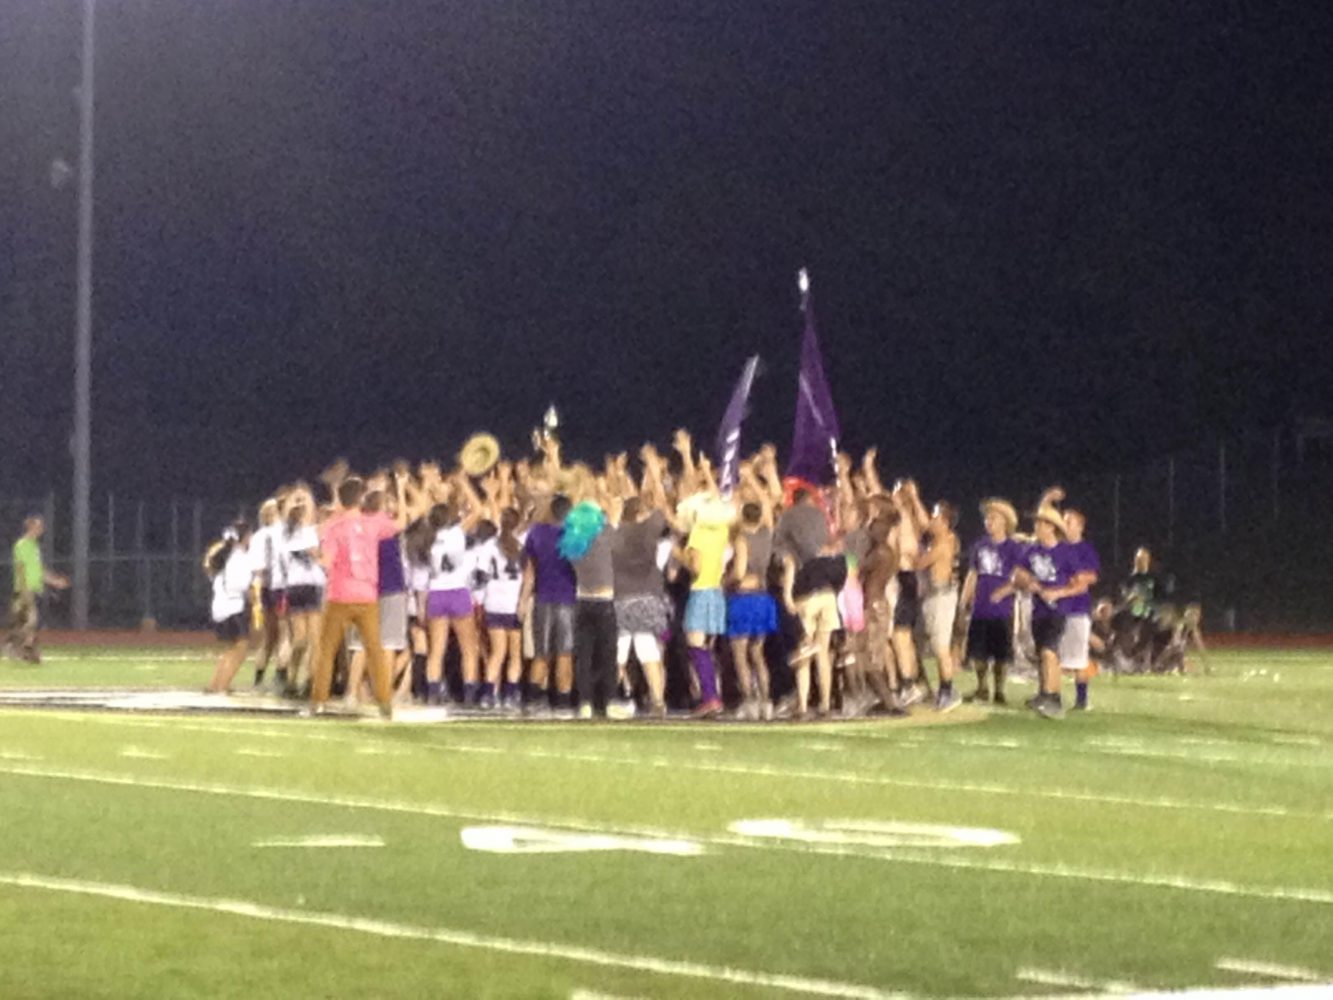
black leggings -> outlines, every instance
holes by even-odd
[[[617,629],[614,603],[610,600],[578,599],[575,611],[575,661],[576,683],[581,705],[592,705],[598,714],[605,714],[606,705],[615,684]]]

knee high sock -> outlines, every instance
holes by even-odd
[[[705,703],[718,700],[718,693],[715,667],[711,651],[706,648],[696,647],[690,647],[689,653],[699,680],[701,699]]]

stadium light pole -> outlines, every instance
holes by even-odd
[[[75,629],[86,629],[88,625],[91,468],[91,391],[93,207],[94,75],[94,44],[95,0],[83,0],[81,79],[79,94],[80,150],[78,207],[77,289],[74,390],[74,416],[71,446],[73,466],[72,543],[73,549],[72,596],[72,623]]]

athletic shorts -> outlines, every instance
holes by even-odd
[[[408,599],[405,593],[380,595],[378,605],[381,646],[386,651],[400,651],[408,647],[407,614]],[[356,652],[365,649],[356,626],[348,628],[347,647],[349,651]]]
[[[913,629],[918,621],[920,606],[918,579],[914,572],[902,571],[897,574],[898,591],[893,610],[893,624],[895,629]]]
[[[797,612],[801,625],[804,639],[812,639],[828,636],[841,628],[842,624],[838,609],[836,595],[825,589],[796,600]]]
[[[779,622],[776,600],[766,592],[740,592],[731,596],[727,603],[727,636],[734,638],[755,638],[768,636],[778,631]]]
[[[214,630],[218,639],[228,643],[234,642],[247,636],[249,632],[249,617],[247,612],[241,612],[215,623]]]
[[[892,612],[887,601],[883,599],[869,603],[865,610],[865,629],[859,633],[853,633],[853,640],[858,662],[865,670],[885,672],[888,666],[888,647],[892,622]]]
[[[263,610],[281,613],[287,611],[286,594],[285,588],[276,588],[262,587],[261,592],[261,606]]]
[[[967,659],[973,661],[1006,663],[1012,661],[1012,640],[1013,622],[1007,618],[985,619],[973,617],[968,631],[966,653]]]
[[[931,650],[949,650],[952,645],[952,637],[958,602],[958,592],[956,586],[945,589],[931,592],[921,602],[922,615]]]
[[[1038,651],[1049,651],[1059,653],[1061,639],[1065,624],[1065,617],[1057,615],[1041,617],[1033,617],[1031,625],[1034,643]]]
[[[723,592],[719,587],[690,591],[685,610],[684,629],[686,633],[701,633],[707,636],[719,636],[727,634],[727,606]]]
[[[621,633],[648,633],[658,637],[667,630],[669,625],[668,608],[663,595],[641,594],[622,597],[615,600],[615,609],[618,628]]]
[[[574,647],[574,604],[534,604],[532,615],[533,657],[547,659],[555,656],[572,655]]]
[[[844,629],[850,633],[857,634],[865,629],[865,596],[858,580],[850,578],[838,595],[838,606]]]
[[[641,666],[647,663],[662,663],[661,646],[656,635],[650,632],[630,632],[620,631],[617,640],[617,665],[624,666],[629,662],[631,649]]]
[[[522,628],[517,614],[485,611],[485,621],[487,629],[492,630],[516,631]]]
[[[1063,629],[1058,648],[1058,654],[1062,670],[1081,670],[1089,666],[1089,638],[1091,630],[1090,616],[1085,614],[1065,616]]]
[[[471,617],[473,608],[471,594],[465,587],[447,590],[433,590],[429,592],[427,603],[427,618],[456,620]]]
[[[292,613],[302,613],[322,610],[323,594],[321,587],[313,585],[301,585],[287,588],[285,592],[287,603],[287,610]]]

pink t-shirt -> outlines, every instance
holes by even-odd
[[[394,536],[398,530],[395,520],[384,513],[366,514],[355,511],[338,515],[326,522],[321,531],[321,540],[328,572],[326,596],[328,601],[335,603],[374,604],[378,599],[379,540]]]

